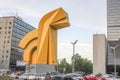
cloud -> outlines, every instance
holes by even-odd
[[[73,54],[73,46],[69,43],[59,43],[58,46],[58,59],[66,58],[68,62],[71,62],[71,58]],[[93,55],[92,57],[93,50],[92,52],[93,48],[92,50],[92,44],[81,43],[77,43],[75,49],[76,47],[75,52],[76,53],[78,53],[81,57],[86,58],[87,58],[92,61],[93,61]]]
[[[0,15],[1,13],[1,9],[5,11],[7,13],[14,13],[18,12],[18,15],[22,17],[30,17],[32,18],[33,16],[33,19],[38,17],[40,18],[48,12],[59,7],[63,7],[68,14],[69,14],[71,25],[76,26],[74,27],[78,26],[82,28],[96,29],[98,30],[99,28],[99,32],[101,29],[103,33],[104,32],[103,28],[107,27],[106,26],[106,21],[105,23],[106,16],[105,18],[106,14],[106,9],[105,11],[106,7],[105,0],[95,1],[97,0],[87,1],[87,2],[86,4],[86,0],[76,1],[78,0],[74,1],[75,0],[67,1],[61,1],[53,0],[49,2],[46,0],[35,1],[33,0],[19,0],[21,1],[15,0],[0,0]],[[4,14],[5,13],[1,14],[4,15]]]

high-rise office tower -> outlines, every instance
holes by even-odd
[[[112,41],[119,40],[120,38],[120,0],[107,0],[107,33],[108,41]]]
[[[120,0],[107,0],[107,30],[108,44],[107,60],[107,73],[110,73],[115,71],[115,64],[116,66],[117,71],[116,69],[116,71],[119,72],[120,72],[119,69],[120,71],[120,53],[119,55],[120,51]],[[114,50],[112,48],[113,46],[115,49],[115,53]],[[113,56],[116,55],[115,57]],[[117,46],[119,47],[116,47]]]
[[[18,48],[18,44],[24,35],[35,28],[23,21],[22,20],[21,18],[12,16],[8,16],[10,17],[0,17],[0,69],[15,69],[16,67],[16,60],[22,60],[23,48],[22,50],[19,46]]]

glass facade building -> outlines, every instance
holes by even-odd
[[[22,60],[23,50],[24,49],[21,49],[18,45],[20,41],[23,37],[26,34],[30,31],[34,29],[35,29],[35,28],[23,21],[22,20],[22,19],[18,17],[11,16],[9,17],[0,17],[0,43],[1,41],[0,46],[1,46],[0,49],[0,69],[15,69],[16,67],[16,60]]]
[[[120,38],[120,0],[107,0],[107,36],[109,41],[119,40]]]

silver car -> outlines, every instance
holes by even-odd
[[[69,74],[66,74],[63,78],[62,80],[84,80],[84,79],[81,74],[78,74],[73,73]]]

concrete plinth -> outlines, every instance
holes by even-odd
[[[31,65],[27,65],[26,68],[26,73],[32,74],[36,74],[40,75],[42,73],[53,72],[57,71],[55,69],[55,65],[51,65],[43,64],[29,64]]]

